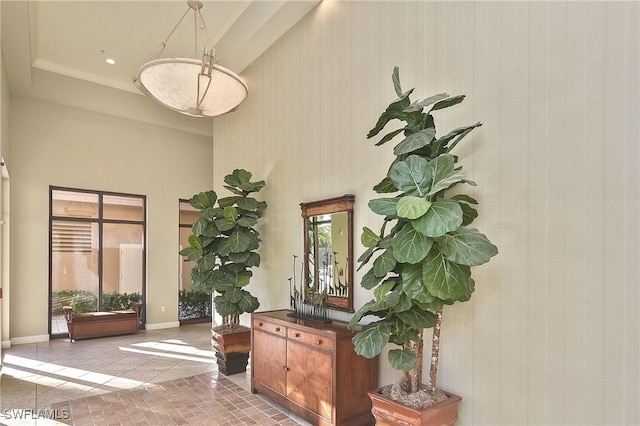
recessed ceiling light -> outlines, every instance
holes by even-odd
[[[109,58],[107,58],[106,61],[108,64],[113,65],[116,63],[115,59]]]

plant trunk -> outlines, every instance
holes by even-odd
[[[418,343],[412,342],[412,345],[416,355],[416,364],[414,368],[410,371],[411,385],[411,393],[415,393],[419,390],[422,383],[423,354],[423,331],[421,328],[418,334],[419,334],[420,339]]]
[[[418,332],[420,338],[419,342],[410,342],[404,347],[412,351],[416,354],[416,362],[414,367],[409,371],[404,373],[399,383],[403,390],[408,393],[417,393],[422,383],[423,350],[423,329]]]
[[[229,327],[235,326],[239,325],[239,315],[237,314],[232,314],[222,318],[222,325]]]
[[[440,338],[440,334],[442,318],[442,309],[436,310],[436,316],[435,323],[433,328],[432,347],[432,351],[430,367],[430,383],[431,391],[434,391],[437,387],[437,373],[439,357]]]

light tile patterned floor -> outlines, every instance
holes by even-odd
[[[218,374],[215,356],[210,344],[210,324],[193,324],[178,328],[141,332],[135,335],[85,340],[71,343],[66,339],[53,340],[46,343],[18,345],[2,351],[3,360],[0,381],[0,424],[13,425],[41,425],[62,424],[85,425],[290,425],[309,424],[259,394],[254,395],[249,392],[249,373],[226,376]]]

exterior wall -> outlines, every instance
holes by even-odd
[[[367,209],[368,200],[377,196],[371,188],[385,175],[392,157],[390,144],[378,148],[365,136],[394,95],[390,72],[398,64],[405,91],[415,86],[414,100],[442,92],[468,95],[466,102],[436,119],[441,132],[479,121],[485,123],[456,149],[467,175],[479,184],[471,193],[480,201],[480,216],[476,224],[500,248],[500,254],[487,265],[475,269],[476,293],[470,302],[444,309],[439,385],[463,396],[459,424],[639,424],[639,415],[639,183],[639,5],[632,2],[323,2],[318,6],[243,73],[251,90],[249,99],[237,112],[214,120],[213,185],[222,192],[222,177],[236,167],[246,168],[268,183],[260,195],[270,203],[260,224],[262,264],[250,284],[265,310],[286,307],[293,255],[302,255],[302,226],[299,203],[350,193],[356,194],[355,219],[356,237],[355,258],[364,251],[358,237],[363,226],[377,227],[380,218]],[[381,357],[380,385],[390,383],[398,376]],[[373,296],[357,287],[354,304],[359,308]]]
[[[92,249],[90,253],[68,253],[60,252],[52,254],[56,268],[52,271],[53,291],[68,290],[68,289],[83,290],[96,293],[98,284],[98,264],[99,252],[97,248],[99,243],[98,228],[97,223],[92,223],[91,227]],[[119,289],[120,273],[120,244],[140,244],[143,238],[142,231],[142,225],[120,224],[104,226],[108,232],[103,233],[103,293],[114,292],[125,292]],[[120,205],[104,204],[104,217],[139,221],[142,216],[142,208]],[[53,201],[53,208],[54,214],[65,216],[64,208],[66,204],[64,201]],[[98,208],[97,203],[86,203],[93,206],[95,212]],[[142,287],[134,291],[142,294]]]
[[[11,310],[10,333],[12,342],[27,342],[47,335],[48,277],[48,209],[49,185],[147,195],[147,292],[146,319],[148,328],[156,328],[178,323],[178,200],[209,188],[211,180],[211,162],[212,150],[210,138],[54,104],[21,98],[12,98],[11,112],[12,172],[11,204],[13,221],[11,227]]]

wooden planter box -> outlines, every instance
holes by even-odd
[[[212,344],[216,350],[216,355],[219,372],[226,375],[231,375],[245,372],[248,362],[251,346],[251,328],[240,325],[241,330],[228,333],[222,333],[215,329],[211,329],[212,337]]]
[[[454,394],[444,392],[449,398],[432,406],[422,409],[415,409],[402,404],[387,397],[379,390],[368,392],[372,402],[372,413],[376,420],[376,426],[388,426],[392,425],[415,426],[450,426],[454,425],[458,417],[457,408],[462,398]]]

